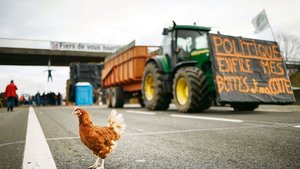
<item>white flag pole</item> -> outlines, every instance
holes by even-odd
[[[266,18],[268,22],[271,32],[275,41],[277,42],[276,38],[270,23],[266,12],[265,9],[263,9],[266,15]]]

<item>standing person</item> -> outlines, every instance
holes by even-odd
[[[47,97],[45,93],[45,91],[42,96],[42,102],[43,106],[45,106],[47,101]]]
[[[13,80],[11,80],[10,84],[7,85],[5,91],[5,98],[7,98],[7,111],[11,110],[12,112],[13,110],[15,99],[17,98],[16,89],[17,91],[17,86],[15,85]]]
[[[40,106],[41,102],[41,96],[39,92],[37,92],[35,96],[36,104],[38,106]]]
[[[62,97],[59,91],[57,96],[58,104],[59,105],[61,105]]]

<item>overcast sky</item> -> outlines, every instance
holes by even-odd
[[[160,45],[162,28],[170,26],[173,19],[179,24],[192,24],[195,22],[199,25],[212,27],[214,32],[219,31],[224,34],[262,39],[273,40],[270,29],[258,34],[254,34],[254,28],[250,21],[261,11],[265,9],[269,20],[275,34],[280,32],[284,32],[295,36],[300,37],[300,15],[299,13],[300,1],[294,0],[249,0],[245,1],[241,0],[104,0],[13,0],[0,0],[0,38],[34,39],[40,40],[93,43],[106,44],[125,44],[135,39],[139,45]],[[35,66],[0,66],[0,90],[4,90],[9,81],[13,79],[19,88],[18,94],[26,93],[33,94],[38,91],[42,92],[49,91],[65,93],[66,80],[69,78],[69,67],[54,67],[53,78],[53,82],[48,83],[46,70],[48,66],[43,66],[39,67]]]

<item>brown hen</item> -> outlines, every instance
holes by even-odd
[[[76,107],[72,114],[78,115],[79,121],[79,131],[81,142],[91,150],[92,150],[93,154],[97,156],[97,160],[93,165],[88,168],[93,169],[98,168],[100,164],[99,161],[101,157],[102,161],[100,169],[104,169],[104,160],[110,152],[112,152],[116,147],[116,142],[121,136],[125,129],[125,126],[123,116],[115,110],[112,110],[108,119],[108,125],[103,127],[94,125],[88,112],[81,108]]]

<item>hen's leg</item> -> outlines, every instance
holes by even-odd
[[[87,168],[89,169],[96,169],[99,164],[99,158],[97,157],[96,162],[91,166]]]
[[[102,161],[100,169],[104,169],[104,159],[102,159]]]

